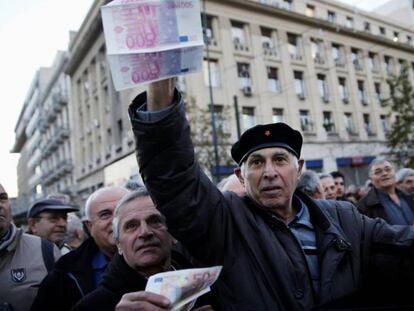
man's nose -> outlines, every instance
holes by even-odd
[[[148,225],[146,221],[142,221],[139,228],[139,232],[138,234],[140,238],[146,238],[153,235],[153,233],[151,229]]]
[[[267,161],[265,162],[264,171],[264,175],[267,177],[273,178],[276,177],[277,173],[277,172],[272,162],[273,161]]]

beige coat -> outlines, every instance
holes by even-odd
[[[24,233],[22,229],[17,229],[15,238],[5,251],[0,252],[0,303],[8,302],[13,307],[13,311],[28,311],[37,293],[40,283],[47,274],[47,270],[43,260],[41,246],[41,238]],[[58,259],[61,255],[59,250],[55,245],[54,250],[55,259]]]

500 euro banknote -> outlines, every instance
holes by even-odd
[[[203,45],[203,38],[200,13],[199,0],[115,0],[106,5],[101,8],[106,43],[108,54],[118,54],[138,52],[149,52]]]
[[[115,88],[119,91],[125,89],[150,82],[195,72],[201,70],[203,54],[203,46],[199,47],[193,47],[149,53],[137,54],[124,54],[108,55],[108,60],[111,68],[112,76]]]
[[[147,285],[145,290],[165,296],[170,300],[173,306],[172,310],[190,310],[198,297],[206,293],[210,290],[210,286],[216,281],[221,271],[222,266],[213,266],[215,267],[196,269],[187,269],[161,273],[151,276],[148,280]]]

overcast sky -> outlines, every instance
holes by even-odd
[[[0,182],[12,196],[17,195],[17,186],[16,169],[18,156],[9,153],[14,143],[14,128],[28,89],[37,69],[42,66],[50,66],[58,49],[66,50],[68,44],[69,30],[77,30],[94,0],[0,0],[0,40],[1,44],[0,55],[0,81],[1,89],[0,96],[2,112],[0,139]],[[384,0],[341,0],[341,1],[363,9],[370,10],[387,1]]]

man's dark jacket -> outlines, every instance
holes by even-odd
[[[90,238],[85,241],[75,250],[68,253],[60,258],[56,263],[54,268],[41,283],[38,294],[31,308],[32,311],[57,310],[69,310],[84,296],[95,289],[92,265],[92,258],[98,252],[98,248],[93,239]]]
[[[166,217],[169,230],[189,251],[196,259],[209,265],[223,265],[223,269],[215,288],[218,296],[220,310],[306,310],[351,294],[365,285],[367,280],[367,267],[372,257],[374,249],[392,251],[400,245],[412,251],[414,240],[414,232],[408,227],[391,228],[381,219],[371,219],[360,214],[352,204],[346,202],[324,201],[319,203],[300,193],[296,194],[308,207],[312,223],[315,227],[320,269],[320,287],[318,297],[314,292],[304,253],[298,241],[286,225],[271,213],[267,213],[257,204],[247,197],[241,198],[231,193],[222,194],[202,171],[196,161],[188,124],[180,95],[177,91],[174,96],[174,104],[166,116],[157,121],[145,121],[136,114],[137,108],[146,102],[146,93],[139,95],[128,109],[137,145],[136,149],[141,174],[156,205]]]
[[[93,310],[106,311],[113,311],[121,299],[123,295],[127,293],[145,290],[147,279],[131,268],[125,261],[123,257],[117,254],[110,263],[102,278],[101,284],[98,288],[87,295],[73,308],[73,311],[89,311]],[[191,264],[185,256],[173,250],[172,255],[171,262],[175,269],[181,269],[192,268]],[[208,304],[206,300],[199,298],[198,301],[201,305]]]
[[[387,223],[391,223],[386,213],[383,205],[380,200],[378,190],[373,186],[368,193],[357,203],[358,208],[361,213],[371,218],[380,218],[384,219]],[[396,192],[398,196],[403,198],[414,212],[414,202],[412,198],[403,192],[396,188]]]

